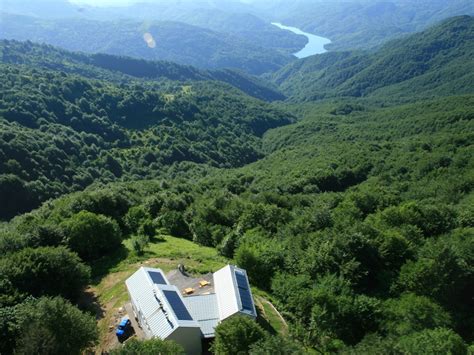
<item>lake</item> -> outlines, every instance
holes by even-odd
[[[327,52],[324,46],[332,42],[329,39],[312,34],[303,31],[295,27],[285,26],[280,23],[272,22],[272,24],[280,28],[280,29],[287,30],[299,35],[305,35],[308,39],[308,43],[303,49],[293,55],[299,58],[303,58],[308,57],[312,55],[319,54]]]

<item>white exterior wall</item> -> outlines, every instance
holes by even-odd
[[[200,328],[186,328],[180,327],[173,332],[166,340],[173,340],[183,347],[187,355],[202,355],[202,336]]]
[[[219,317],[220,321],[221,321],[239,312],[240,308],[236,292],[236,286],[234,283],[233,270],[231,266],[227,264],[227,266],[218,271],[213,275],[214,279],[215,293],[216,291],[219,313]]]

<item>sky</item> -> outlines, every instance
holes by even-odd
[[[121,5],[127,5],[139,2],[151,2],[155,1],[158,2],[161,0],[69,0],[69,2],[76,4],[84,4],[96,6],[100,6]],[[249,3],[253,1],[254,0],[239,0],[244,3]],[[171,0],[167,0],[168,3]],[[186,0],[189,1],[193,1],[191,0]],[[205,0],[200,0],[203,1],[207,1]]]
[[[133,0],[68,0],[72,3],[77,4],[84,4],[98,6],[120,5],[126,5],[139,1]]]

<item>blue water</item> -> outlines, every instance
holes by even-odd
[[[299,58],[305,58],[317,54],[321,54],[327,52],[324,46],[332,42],[329,39],[305,32],[297,28],[293,27],[285,26],[280,23],[273,22],[272,24],[280,28],[280,29],[287,30],[299,35],[305,35],[308,39],[308,43],[303,49],[293,55]]]

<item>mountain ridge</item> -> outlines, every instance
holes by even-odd
[[[403,38],[391,41],[375,52],[352,52],[330,53],[310,57],[289,65],[274,74],[272,79],[285,94],[301,100],[315,100],[333,97],[349,96],[353,97],[376,96],[378,90],[402,84],[404,81],[411,80],[411,86],[405,86],[406,90],[402,96],[409,98],[417,97],[424,94],[419,92],[419,86],[425,90],[436,87],[436,82],[430,84],[425,77],[432,75],[446,77],[446,71],[451,76],[449,82],[454,83],[454,78],[466,83],[453,92],[451,87],[443,91],[446,93],[459,94],[471,92],[472,86],[468,86],[469,78],[473,78],[474,66],[473,62],[467,59],[474,55],[474,18],[470,16],[462,16],[447,20],[420,33]]]

